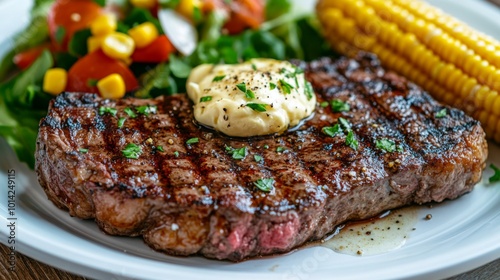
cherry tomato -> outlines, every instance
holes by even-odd
[[[98,4],[91,0],[57,0],[50,9],[47,19],[51,38],[54,43],[59,46],[61,50],[65,50],[71,38],[76,31],[89,27],[92,22],[97,18],[102,11],[102,9]]]
[[[41,54],[45,49],[51,49],[50,44],[42,44],[44,45],[37,46],[20,53],[16,54],[13,59],[14,64],[20,69],[23,70],[29,67]]]
[[[206,0],[203,9],[205,12],[217,9],[223,9],[227,11],[230,16],[224,27],[230,34],[236,34],[241,32],[247,28],[258,28],[265,19],[265,4],[263,0],[234,0],[228,3],[222,0]]]
[[[136,89],[138,85],[137,79],[124,62],[108,57],[99,49],[85,56],[77,61],[70,69],[68,73],[68,81],[66,91],[98,93],[98,90],[96,86],[97,81],[111,74],[115,73],[120,75],[124,79],[126,91],[130,91]]]
[[[134,52],[131,57],[134,62],[151,63],[158,63],[168,61],[169,55],[175,51],[175,47],[171,43],[166,35],[160,35],[157,39],[147,46],[142,48],[136,48]]]

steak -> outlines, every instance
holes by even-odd
[[[251,138],[230,138],[200,126],[193,120],[191,103],[185,95],[163,96],[150,100],[138,99],[106,100],[92,94],[63,93],[52,101],[47,115],[40,123],[36,157],[36,169],[40,183],[50,200],[57,206],[82,219],[93,219],[106,234],[141,237],[154,249],[174,255],[200,254],[210,258],[238,261],[250,257],[286,252],[306,242],[320,239],[347,221],[366,219],[386,210],[409,205],[454,199],[472,190],[481,177],[487,155],[487,142],[480,124],[459,110],[440,104],[419,88],[396,74],[384,71],[375,57],[364,55],[357,58],[323,58],[309,63],[294,62],[303,68],[317,95],[318,105],[314,116],[299,126],[281,135]],[[337,112],[323,102],[335,99],[342,100],[351,106],[349,111]],[[337,125],[340,130],[337,135],[328,136],[323,128]],[[233,156],[234,149],[246,148],[243,160]],[[140,151],[134,156],[124,152],[130,144]],[[257,181],[273,187],[269,190],[259,188]]]

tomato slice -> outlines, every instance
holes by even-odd
[[[101,14],[102,9],[98,4],[91,0],[57,0],[51,8],[48,14],[48,23],[50,35],[53,42],[60,47],[61,50],[66,50],[70,39],[76,31],[89,27],[92,22]]]
[[[247,28],[257,28],[261,25],[265,17],[264,12],[264,2],[261,0],[240,0],[236,1],[231,1],[231,15],[229,19],[224,26],[230,34],[236,34],[241,32]]]
[[[247,28],[257,28],[261,25],[265,18],[265,4],[263,0],[235,0],[228,2],[221,0],[205,0],[203,8],[204,13],[217,9],[221,9],[227,11],[230,15],[229,19],[223,27],[231,34],[236,34],[241,32]]]
[[[168,61],[169,55],[175,51],[175,48],[167,37],[166,35],[160,35],[157,39],[147,46],[142,48],[137,48],[134,52],[131,57],[134,62],[149,63],[158,63]]]
[[[42,44],[44,45],[37,46],[27,50],[19,53],[14,56],[13,59],[14,64],[20,69],[23,70],[29,67],[41,54],[45,49],[51,49],[51,48],[50,44]]]
[[[124,79],[126,91],[132,91],[138,87],[138,83],[136,78],[125,63],[121,61],[113,59],[107,56],[99,49],[85,56],[77,61],[70,69],[68,73],[68,80],[66,90],[68,91],[81,92],[97,93],[99,92],[96,86],[97,81],[111,74],[115,73],[120,75]]]

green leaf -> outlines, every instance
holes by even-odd
[[[330,127],[323,127],[322,130],[323,133],[331,137],[334,137],[342,133],[342,131],[339,124],[335,124],[334,126]]]
[[[116,115],[118,111],[116,108],[101,106],[99,109],[99,115],[103,115],[107,113],[113,116],[117,116]]]
[[[147,116],[150,114],[156,114],[157,112],[157,106],[155,105],[142,105],[144,106],[139,106],[135,108],[138,113]]]
[[[122,128],[126,120],[126,118],[122,117],[120,118],[119,119],[117,123],[118,128]]]
[[[494,174],[489,178],[489,183],[495,183],[500,181],[500,169],[493,164],[490,164],[490,168],[494,170]]]
[[[84,154],[88,153],[89,150],[84,148],[80,148],[79,151],[80,153]]]
[[[350,106],[348,103],[344,102],[343,101],[338,99],[335,99],[331,101],[331,107],[334,113],[335,112],[347,112],[350,110]]]
[[[106,0],[92,0],[100,6],[103,7],[106,5]]]
[[[88,52],[87,43],[88,38],[92,36],[90,29],[86,28],[88,29],[83,29],[76,32],[75,32],[70,41],[68,46],[68,50],[70,54],[74,56],[79,57],[85,56]]]
[[[324,101],[320,103],[320,106],[323,108],[325,108],[329,106],[329,102],[328,101]]]
[[[283,147],[280,146],[276,148],[276,152],[281,153],[285,151],[286,149]]]
[[[265,178],[255,181],[254,184],[255,186],[262,191],[266,192],[270,192],[273,188],[274,183],[274,179],[272,178]]]
[[[200,102],[207,102],[212,100],[212,96],[205,96],[200,98]]]
[[[270,89],[273,90],[278,86],[274,83],[270,83]]]
[[[246,93],[247,90],[246,85],[243,81],[242,83],[237,84],[236,86],[241,92]]]
[[[357,141],[354,134],[355,133],[351,130],[350,129],[346,137],[346,141],[345,144],[355,150],[357,150],[359,146],[359,144],[358,139]]]
[[[219,75],[221,76],[217,76],[213,78],[212,82],[218,82],[222,80],[227,76],[225,75]]]
[[[172,54],[171,54],[169,59],[170,63],[170,71],[171,69],[173,75],[179,78],[187,78],[191,72],[192,68],[189,64],[185,62],[176,56]]]
[[[142,154],[142,148],[139,146],[133,143],[129,143],[122,151],[123,156],[129,159],[138,159],[141,154]]]
[[[132,109],[128,107],[124,109],[124,111],[128,116],[132,118],[136,118],[137,116],[133,110],[134,109]]]
[[[284,94],[290,94],[292,89],[294,88],[294,87],[282,79],[281,78],[278,82],[279,85],[281,89]]]
[[[268,0],[266,3],[265,9],[266,15],[266,19],[269,20],[273,19],[290,12],[292,7],[292,2],[289,0]]]
[[[236,149],[232,147],[228,146],[226,146],[226,150],[231,156],[232,154],[232,158],[238,160],[243,160],[247,155],[248,154],[247,147],[244,147]]]
[[[253,103],[249,103],[245,105],[255,111],[259,112],[263,112],[267,111],[266,107],[269,105],[265,104]]]
[[[387,139],[379,139],[377,140],[376,141],[376,148],[391,153],[397,150],[396,144],[394,141]]]
[[[141,98],[149,98],[154,97],[160,95],[169,95],[173,94],[177,92],[177,81],[173,79],[170,75],[170,70],[168,66],[164,63],[160,63],[153,68],[144,73],[140,75],[139,80],[141,87],[135,92],[135,96]]]
[[[161,146],[157,146],[156,149],[157,150],[161,152],[164,152],[164,150],[163,146],[159,145]]]
[[[351,124],[345,119],[341,117],[338,120],[339,124],[341,125],[344,130],[350,131],[351,129]]]
[[[304,91],[308,100],[311,100],[314,96],[314,91],[311,83],[304,78],[305,90],[306,91]]]
[[[148,9],[138,8],[136,7],[132,9],[132,10],[128,15],[123,22],[128,27],[130,28],[135,26],[146,22],[150,22],[154,24],[160,34],[164,34],[164,32],[158,19],[154,17]]]
[[[245,97],[248,99],[255,99],[255,94],[252,90],[248,89],[245,94]]]
[[[254,155],[254,160],[259,163],[263,161],[263,157],[259,155]]]
[[[216,9],[209,13],[206,17],[201,34],[201,41],[215,41],[221,37],[221,30],[227,19],[226,15],[222,10]]]
[[[168,8],[173,9],[177,7],[179,5],[180,1],[181,0],[159,0],[159,3],[162,8]]]
[[[187,144],[189,145],[194,144],[199,142],[199,138],[191,138],[187,140],[186,143]]]
[[[448,109],[444,108],[442,109],[435,114],[435,117],[438,118],[445,118],[443,117],[447,116],[447,110]]]

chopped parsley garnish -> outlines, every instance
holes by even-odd
[[[447,109],[445,108],[441,110],[436,113],[435,116],[437,118],[444,118],[447,114]]]
[[[280,87],[284,94],[290,94],[292,89],[294,88],[294,87],[282,79],[281,78],[278,82]]]
[[[245,97],[248,99],[253,99],[255,98],[255,94],[252,90],[248,89],[245,94]]]
[[[346,112],[350,110],[350,106],[349,104],[338,99],[335,99],[331,101],[331,107],[334,113],[335,112]]]
[[[345,144],[355,150],[357,150],[359,146],[359,142],[356,139],[352,130],[349,130],[349,131],[346,137],[346,141]]]
[[[80,153],[84,154],[88,153],[88,149],[82,148],[80,148],[79,151]]]
[[[207,102],[212,100],[212,96],[205,96],[200,98],[200,102]]]
[[[328,101],[324,101],[320,103],[320,106],[323,108],[325,108],[329,106],[329,102]]]
[[[127,119],[123,117],[119,119],[117,124],[118,126],[118,128],[122,128],[126,120]]]
[[[397,150],[396,144],[394,141],[387,139],[379,139],[377,140],[376,141],[376,148],[391,153]]]
[[[269,149],[269,144],[268,146],[267,144],[262,147],[265,149]]]
[[[278,86],[274,83],[270,83],[270,89],[273,90]]]
[[[176,158],[179,157],[179,153],[180,152],[176,151],[175,150],[174,155]]]
[[[263,157],[259,155],[254,155],[254,160],[259,163],[260,162],[264,161],[263,160]]]
[[[498,182],[500,181],[500,169],[493,164],[490,164],[490,169],[491,167],[494,171],[494,175],[489,178],[489,183],[493,183]]]
[[[139,146],[133,143],[129,143],[122,151],[122,153],[126,158],[131,159],[138,159],[139,157],[142,153],[142,148]]]
[[[199,142],[199,138],[191,138],[187,140],[186,143],[187,144],[189,145],[194,144]]]
[[[262,178],[264,179],[260,179],[254,182],[254,185],[262,191],[267,192],[271,191],[273,187],[274,183],[274,179],[272,178]]]
[[[339,124],[336,124],[332,127],[323,127],[322,130],[323,133],[331,137],[334,137],[342,133],[342,131]]]
[[[218,82],[222,80],[227,76],[225,75],[222,75],[214,77],[212,81],[214,82]]]
[[[163,146],[159,145],[161,146],[157,146],[156,149],[157,150],[161,152],[164,152],[164,150]]]
[[[150,114],[156,114],[157,110],[157,106],[153,105],[144,105],[142,106],[136,107],[136,111],[139,113],[144,115],[147,116]]]
[[[252,63],[251,66],[254,71],[257,71],[257,66],[256,65]]]
[[[285,151],[285,148],[280,146],[278,148],[277,146],[276,152],[281,153]]]
[[[110,115],[116,116],[117,112],[117,109],[115,108],[107,107],[103,107],[103,106],[99,108],[99,115],[103,115],[107,113],[112,114]]]
[[[305,90],[306,91],[304,91],[308,100],[310,100],[312,99],[314,95],[314,91],[311,83],[306,80],[305,79],[304,77]]]
[[[245,105],[255,111],[259,112],[263,112],[267,111],[266,107],[269,106],[266,104],[252,103],[248,103]]]
[[[137,116],[135,112],[130,108],[128,107],[124,109],[124,111],[128,116],[132,118],[136,118]]]
[[[241,160],[245,158],[247,154],[247,149],[248,148],[244,147],[237,149],[234,148],[229,146],[226,146],[226,151],[231,155],[233,159]]]
[[[351,130],[351,126],[349,122],[345,119],[343,118],[339,118],[338,120],[340,124],[345,130],[349,131]]]
[[[241,91],[244,93],[246,93],[247,89],[246,88],[246,84],[243,82],[236,85],[236,87]]]

